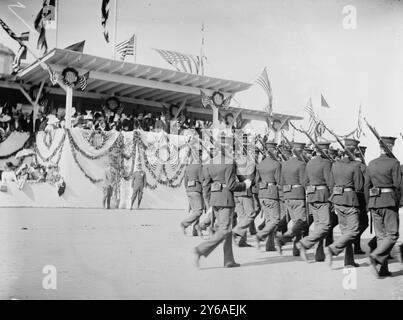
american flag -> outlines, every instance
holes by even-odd
[[[200,70],[201,60],[200,58],[201,57],[172,51],[157,49],[153,49],[160,54],[163,59],[173,66],[179,71],[183,72],[196,74],[200,74],[201,68]]]
[[[356,132],[356,136],[358,140],[361,136],[361,133],[364,137],[365,135],[365,133],[363,131],[362,121],[363,119],[362,115],[362,111],[361,104],[359,108],[358,118],[358,122]]]
[[[267,71],[267,67],[266,66],[260,75],[257,79],[256,82],[263,88],[266,93],[268,97],[269,103],[267,107],[265,109],[269,116],[271,116],[272,112],[272,101],[273,99],[271,85],[269,80]]]
[[[314,111],[313,108],[312,104],[312,100],[313,99],[309,98],[308,102],[304,109],[307,113],[309,115],[308,130],[307,130],[309,134],[312,134],[314,131],[316,127],[318,121],[317,116]]]
[[[78,85],[82,91],[84,91],[87,85],[87,81],[89,77],[89,70],[88,72],[79,77]]]
[[[101,13],[102,17],[101,18],[101,24],[103,28],[103,34],[106,42],[109,43],[109,33],[107,28],[107,24],[109,16],[109,4],[110,0],[102,0]]]
[[[126,56],[130,55],[134,56],[135,35],[133,33],[133,36],[127,40],[124,41],[116,45],[116,51],[119,55],[121,60],[124,60]]]

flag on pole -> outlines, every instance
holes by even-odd
[[[362,109],[360,104],[358,115],[358,121],[357,125],[356,134],[357,139],[359,139],[361,136],[362,134],[364,137],[366,136],[364,132],[363,131],[362,120],[363,122]]]
[[[47,29],[56,29],[56,0],[47,0],[45,5],[43,7],[43,18],[44,28]]]
[[[164,60],[173,66],[179,71],[183,72],[196,74],[200,74],[200,70],[199,66],[200,66],[201,57],[172,51],[158,49],[152,48],[158,53],[159,53]]]
[[[134,56],[135,36],[135,34],[133,34],[132,37],[116,45],[116,51],[118,55],[119,55],[121,60],[125,60],[125,57],[129,55]]]
[[[44,0],[42,6],[35,19],[34,24],[35,29],[39,34],[38,40],[37,43],[37,48],[41,50],[45,53],[47,52],[48,48],[46,38],[46,30],[45,26],[47,19],[49,15],[48,6],[48,2],[52,0]]]
[[[265,67],[260,75],[257,79],[256,81],[263,89],[267,95],[268,97],[268,105],[264,108],[270,117],[272,114],[272,101],[273,99],[271,85],[269,80],[267,71],[267,67]]]
[[[89,77],[89,71],[87,72],[81,76],[80,77],[78,83],[79,88],[83,91],[84,91],[87,85],[87,81]]]
[[[79,42],[71,45],[65,48],[65,49],[78,52],[82,53],[84,49],[85,44],[85,40],[80,42]]]
[[[109,43],[109,33],[107,27],[107,25],[109,17],[109,6],[110,0],[102,0],[101,13],[101,24],[103,28],[103,34],[106,42]]]
[[[327,102],[321,93],[321,106],[326,108],[330,108]]]
[[[1,18],[0,20],[0,24],[4,30],[10,37],[16,41],[21,45],[23,45],[22,42],[22,41],[8,26]]]
[[[313,108],[312,104],[312,100],[310,97],[307,103],[307,104],[304,109],[306,109],[305,110],[309,116],[308,128],[307,132],[311,135],[314,131],[316,127],[316,125],[318,121],[317,116],[314,111]]]

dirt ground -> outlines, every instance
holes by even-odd
[[[118,210],[78,209],[0,208],[0,299],[7,299],[399,299],[403,299],[403,266],[393,259],[389,267],[394,276],[376,280],[371,273],[365,256],[357,256],[356,260],[361,266],[352,271],[343,269],[343,255],[336,257],[331,271],[325,263],[306,263],[298,257],[292,257],[291,246],[286,246],[282,257],[275,252],[258,251],[254,248],[234,248],[235,259],[243,266],[232,269],[222,269],[223,258],[221,245],[206,259],[202,258],[200,271],[193,266],[192,248],[203,240],[196,237],[183,236],[178,223],[188,214],[184,211]],[[52,283],[56,285],[56,289],[44,289],[43,282],[49,276],[46,266],[54,266],[57,274]],[[366,242],[370,237],[368,229],[363,238],[363,249],[367,250]]]

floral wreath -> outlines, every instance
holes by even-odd
[[[220,92],[216,91],[212,94],[212,98],[211,98],[215,106],[220,107],[222,107],[224,102],[224,95]]]
[[[77,70],[73,68],[70,67],[66,67],[62,72],[62,81],[63,81],[65,85],[73,87],[74,86],[78,84],[79,80],[79,75]]]

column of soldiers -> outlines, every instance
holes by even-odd
[[[208,163],[202,163],[200,154],[192,157],[191,163],[186,168],[184,181],[192,214],[180,224],[184,234],[187,227],[194,223],[198,235],[202,235],[202,230],[209,228],[210,237],[194,249],[195,263],[199,267],[200,256],[207,257],[220,243],[224,242],[224,267],[238,267],[233,255],[232,242],[241,247],[248,247],[247,238],[248,232],[253,236],[258,250],[264,240],[266,251],[277,250],[280,255],[286,242],[293,242],[293,255],[309,261],[308,251],[316,245],[315,261],[326,261],[331,268],[333,258],[345,251],[344,266],[355,267],[354,254],[365,254],[361,247],[361,235],[369,227],[368,211],[371,216],[376,236],[368,243],[370,249],[369,260],[371,269],[376,277],[389,276],[388,261],[392,249],[398,239],[399,220],[398,211],[403,202],[401,192],[403,181],[400,163],[385,150],[385,143],[390,152],[394,145],[395,137],[380,137],[380,156],[365,165],[365,146],[359,146],[359,141],[352,139],[344,139],[344,150],[331,149],[329,142],[316,142],[313,149],[307,148],[305,143],[294,142],[279,145],[272,141],[260,142],[261,149],[256,143],[255,152],[234,152],[233,137],[225,136],[215,146]],[[255,229],[255,219],[260,213],[264,218],[264,222]],[[333,229],[338,223],[341,233],[340,237],[333,239]],[[398,260],[402,262],[403,244],[398,247]],[[200,222],[201,214],[207,210],[207,218]]]

